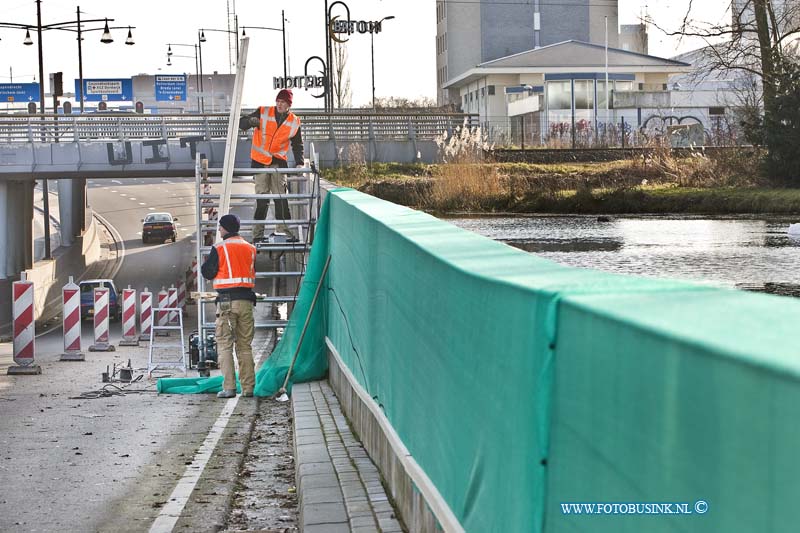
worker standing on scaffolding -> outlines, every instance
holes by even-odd
[[[261,106],[255,112],[240,119],[239,128],[245,130],[255,126],[251,150],[251,168],[271,167],[276,168],[288,168],[288,155],[290,144],[297,167],[304,167],[302,134],[300,119],[290,111],[293,98],[292,90],[284,89],[277,94],[275,106]],[[255,194],[287,194],[286,176],[274,174],[255,174]],[[297,242],[297,237],[286,224],[286,220],[291,218],[287,198],[275,199],[275,218],[284,222],[278,224],[277,230],[286,234],[288,242]],[[254,220],[266,220],[270,199],[257,199]],[[256,224],[253,229],[253,243],[264,240],[264,224]]]
[[[216,338],[220,367],[224,378],[222,390],[216,395],[220,398],[232,398],[236,396],[236,380],[233,356],[233,348],[235,343],[239,367],[239,378],[243,397],[252,397],[255,384],[254,362],[252,351],[252,342],[255,330],[253,308],[256,302],[256,296],[254,292],[256,248],[239,236],[240,220],[235,214],[226,214],[219,219],[219,231],[223,240],[212,247],[208,257],[201,267],[203,278],[213,281],[213,286],[218,295],[216,301]]]

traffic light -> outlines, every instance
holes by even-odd
[[[51,96],[63,96],[63,72],[50,73],[51,91]]]

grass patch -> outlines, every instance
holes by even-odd
[[[325,170],[324,177],[338,184],[352,187],[393,202],[439,213],[470,212],[625,214],[630,213],[691,213],[695,214],[800,213],[800,190],[770,187],[760,174],[760,160],[752,154],[740,155],[733,151],[710,158],[698,153],[683,157],[672,156],[670,152],[657,150],[647,156],[639,156],[626,160],[593,163],[543,164],[477,162],[468,158],[445,164],[404,164],[388,163],[352,166]]]

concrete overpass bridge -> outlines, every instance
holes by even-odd
[[[78,238],[86,229],[86,179],[111,179],[193,177],[196,153],[204,154],[211,167],[221,168],[224,162],[229,114],[175,115],[140,115],[133,112],[77,115],[0,115],[0,216],[4,229],[0,234],[0,280],[16,277],[21,271],[32,267],[33,188],[35,180],[58,180],[62,234]],[[303,134],[306,145],[313,141],[322,166],[346,162],[357,153],[361,161],[432,162],[438,157],[435,138],[465,124],[473,125],[476,119],[473,115],[453,114],[401,114],[344,112],[333,114],[297,110],[303,121]],[[249,137],[242,134],[236,154],[236,168],[249,168]]]

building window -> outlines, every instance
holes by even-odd
[[[571,110],[572,105],[571,88],[571,81],[547,81],[547,101],[548,109],[553,110]]]
[[[493,85],[489,85],[488,88],[488,95],[490,96],[494,96],[495,94],[495,86]]]
[[[572,119],[572,96],[571,81],[546,81],[547,116],[548,122],[553,123],[569,123]]]
[[[720,116],[725,114],[725,108],[723,107],[710,107],[707,113],[711,116]]]

